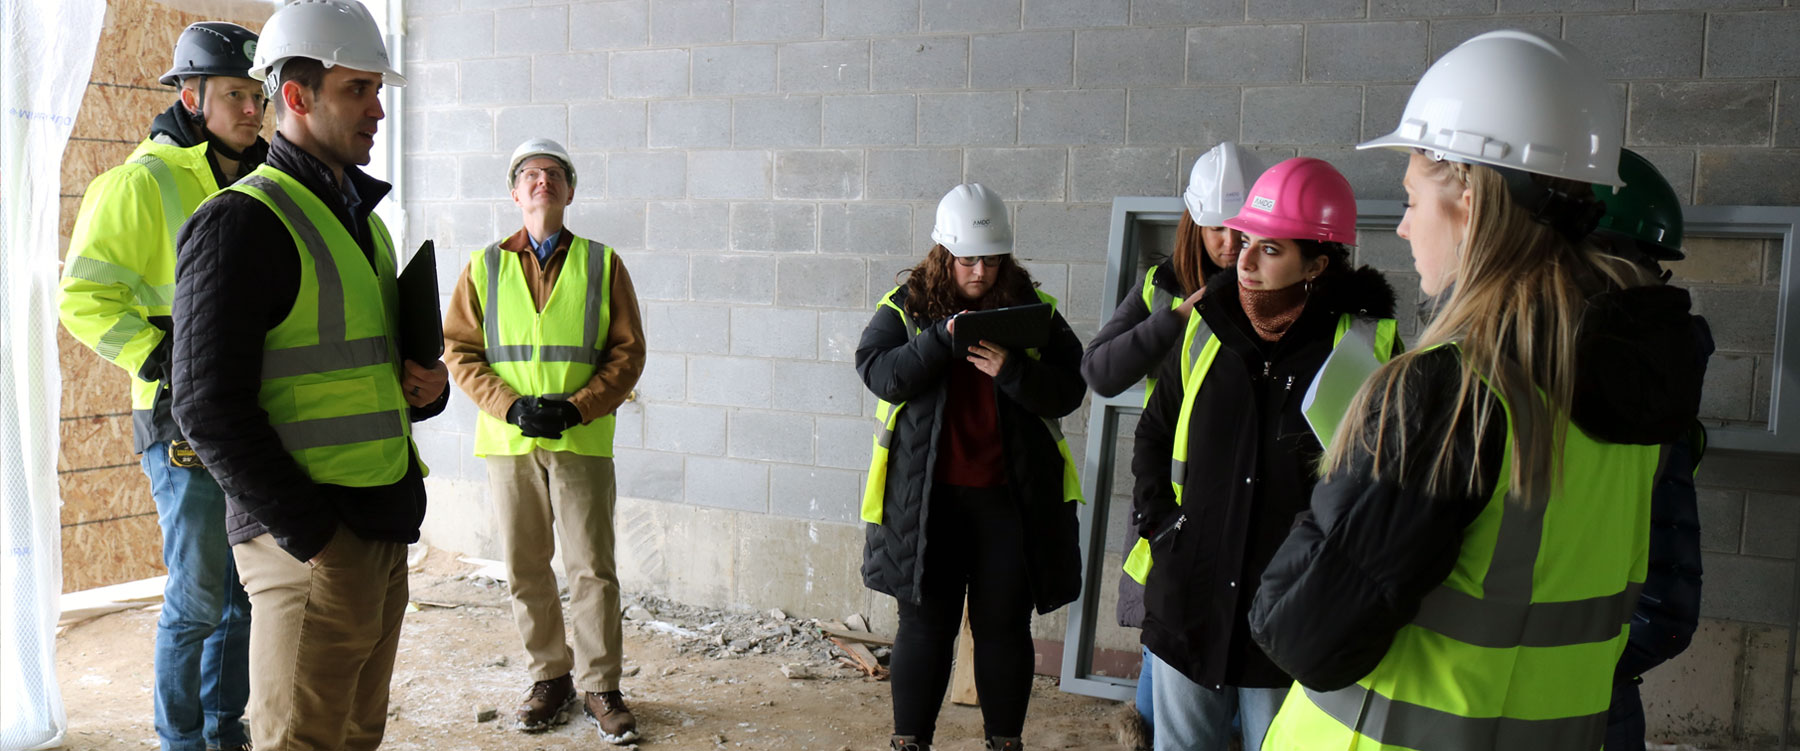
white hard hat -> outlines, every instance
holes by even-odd
[[[933,241],[944,246],[954,257],[970,257],[1013,253],[1013,235],[1006,207],[1000,196],[979,183],[969,183],[956,186],[941,199],[937,208],[935,224],[930,236]]]
[[[576,184],[576,172],[572,159],[561,144],[553,140],[545,138],[532,138],[519,145],[513,152],[507,174],[508,190],[512,188],[521,164],[531,158],[539,156],[552,158],[560,162],[567,173],[569,184],[572,190]]]
[[[390,86],[406,86],[405,77],[391,65],[388,52],[374,18],[358,0],[292,0],[272,14],[263,28],[249,73],[252,79],[266,80],[272,71],[278,73],[280,63],[288,58],[302,57],[321,61],[327,68],[338,66],[382,75],[383,83]]]
[[[1197,159],[1192,168],[1186,190],[1182,196],[1188,212],[1195,223],[1201,226],[1217,227],[1238,214],[1244,205],[1248,188],[1262,171],[1253,156],[1244,152],[1230,141],[1223,141]]]
[[[1526,172],[1613,186],[1623,185],[1617,170],[1623,137],[1623,118],[1615,93],[1584,54],[1569,44],[1522,31],[1506,30],[1481,34],[1457,46],[1430,66],[1411,93],[1397,128],[1392,133],[1359,145],[1359,149],[1379,148],[1424,149],[1435,158],[1516,169]]]

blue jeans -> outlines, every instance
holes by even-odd
[[[1242,748],[1251,751],[1261,748],[1265,735],[1289,688],[1263,689],[1224,686],[1219,692],[1198,684],[1152,654],[1154,710],[1154,751],[1223,751],[1228,748],[1233,716],[1240,720],[1243,739]]]
[[[1142,659],[1136,690],[1135,701],[1137,711],[1147,725],[1154,729],[1153,671],[1151,661],[1153,657],[1147,646],[1141,647]]]
[[[193,751],[240,746],[250,741],[242,719],[248,695],[249,600],[240,582],[225,530],[226,507],[223,491],[206,470],[170,466],[166,441],[148,447],[140,461],[150,481],[163,535],[163,557],[168,573],[154,647],[154,687],[155,729],[163,751]]]

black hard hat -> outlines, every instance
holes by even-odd
[[[173,67],[161,77],[160,83],[171,86],[178,85],[181,80],[193,76],[226,76],[248,78],[258,37],[256,33],[242,26],[226,22],[199,22],[188,26],[181,34],[175,46]]]

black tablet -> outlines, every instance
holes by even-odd
[[[1034,304],[963,313],[955,317],[954,345],[956,353],[965,354],[982,339],[1002,346],[1013,352],[1043,346],[1048,340],[1053,307],[1048,303]]]

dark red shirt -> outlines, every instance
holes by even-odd
[[[1006,484],[1003,446],[998,417],[993,379],[965,359],[960,359],[950,367],[934,480],[940,483],[969,487],[992,487]]]

